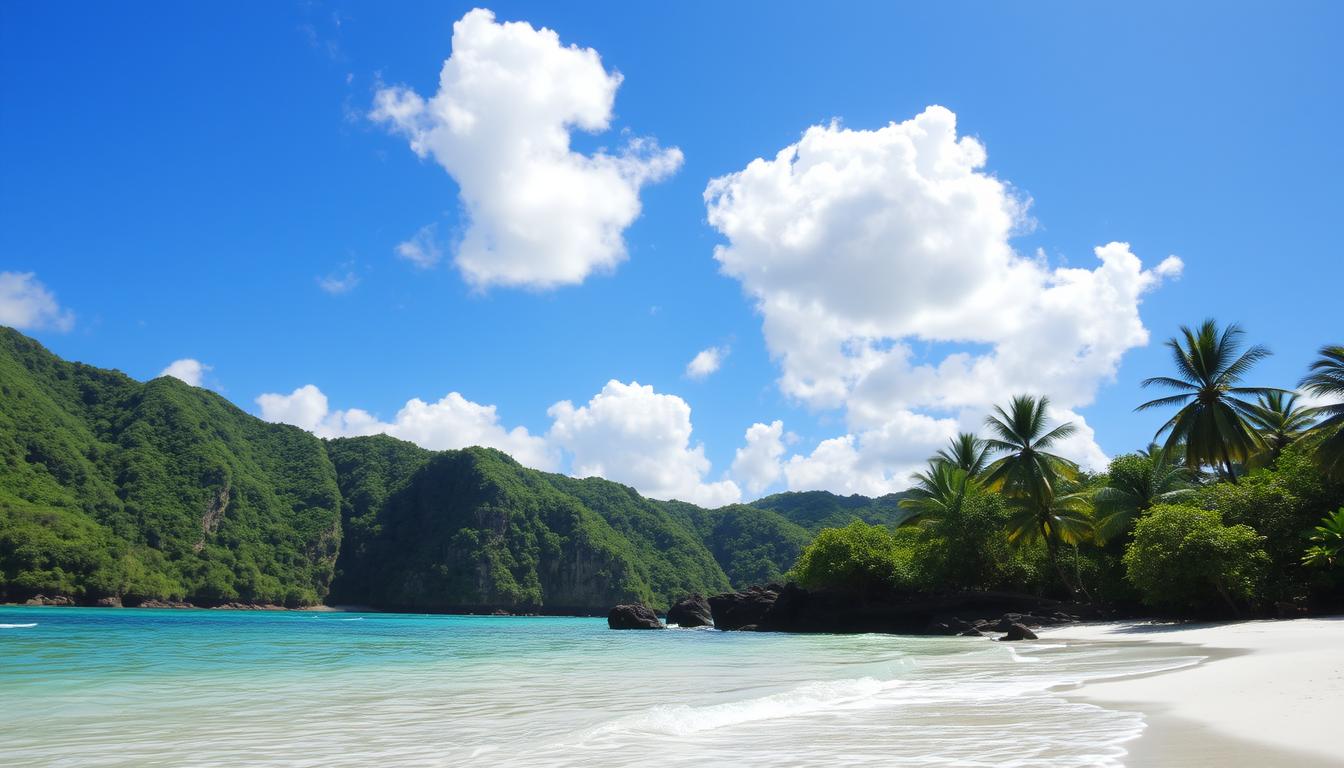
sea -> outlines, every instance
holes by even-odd
[[[794,635],[673,628],[665,631],[611,631],[603,619],[320,612],[2,607],[0,619],[0,766],[292,766],[584,766],[1118,766],[1145,726],[1142,714],[1070,700],[1068,691],[1088,681],[1160,672],[1200,663],[1203,658],[1180,646],[1050,641],[997,642],[987,638],[866,635]]]

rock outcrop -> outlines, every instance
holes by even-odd
[[[25,601],[23,605],[30,606],[70,606],[75,605],[75,601],[67,596],[60,595],[48,597],[40,594]]]
[[[768,615],[785,588],[773,584],[767,587],[753,586],[743,591],[712,596],[708,600],[714,625],[720,630],[743,630],[763,628]]]
[[[669,624],[675,624],[684,628],[690,628],[713,625],[712,611],[709,603],[703,595],[695,594],[674,604],[667,613],[667,620]]]
[[[608,616],[608,624],[610,629],[664,629],[665,627],[652,610],[641,604],[622,604],[612,608]]]
[[[1015,639],[1034,639],[1031,628],[1073,622],[1085,618],[1105,618],[1103,613],[1089,606],[1069,605],[1070,612],[1063,611],[1058,601],[1012,593],[960,592],[937,595],[888,592],[871,594],[835,591],[810,591],[793,584],[750,588],[743,591],[712,596],[708,601],[718,629],[829,633],[881,633],[980,637],[992,633],[1011,633]]]
[[[1006,635],[1000,639],[1004,641],[1009,641],[1032,640],[1039,638],[1032,630],[1020,623],[1014,623],[1009,626]]]

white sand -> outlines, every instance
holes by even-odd
[[[1266,765],[1267,756],[1277,756],[1270,765],[1344,765],[1344,617],[1193,625],[1126,623],[1078,625],[1039,630],[1042,640],[1123,641],[1190,644],[1209,650],[1209,660],[1195,667],[1150,676],[1084,685],[1068,696],[1111,708],[1131,708],[1149,714],[1150,729],[1131,752],[1135,764],[1174,765]]]

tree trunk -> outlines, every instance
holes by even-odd
[[[1050,534],[1048,528],[1043,520],[1040,525],[1040,530],[1046,542],[1048,557],[1061,582],[1068,590],[1071,595],[1076,596],[1077,590],[1070,582],[1063,568],[1058,559],[1058,545],[1054,538]]]
[[[1230,455],[1224,443],[1222,453],[1228,479],[1230,483],[1237,484],[1237,481]]]
[[[1234,618],[1240,619],[1240,614],[1235,603],[1227,592],[1223,584],[1219,580],[1214,580],[1214,584],[1219,594],[1225,602],[1232,612]]]

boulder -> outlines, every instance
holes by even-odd
[[[677,625],[684,628],[707,626],[713,624],[712,613],[708,600],[700,594],[695,594],[678,602],[669,609],[667,616],[668,623]]]
[[[30,606],[71,606],[75,605],[75,601],[67,596],[59,595],[49,597],[40,594],[25,601],[23,605]]]
[[[98,607],[114,607],[119,608],[123,605],[120,597],[113,596],[100,598],[94,603]]]
[[[959,636],[968,637],[983,637],[985,634],[978,629],[972,628],[966,630],[959,633]]]
[[[1031,629],[1020,623],[1011,624],[1005,635],[1001,640],[1006,641],[1032,640],[1039,638]]]
[[[612,608],[608,616],[608,628],[621,630],[628,629],[664,629],[665,627],[652,610],[641,604],[621,604]]]
[[[721,630],[738,630],[750,625],[760,625],[781,594],[778,590],[753,586],[744,591],[711,596],[708,600],[714,625]]]

